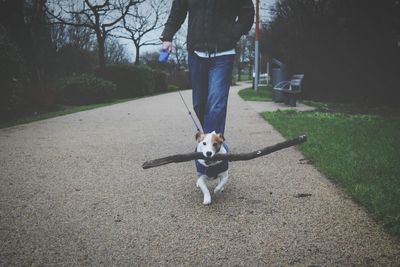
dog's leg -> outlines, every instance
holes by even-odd
[[[224,188],[225,185],[227,181],[229,176],[228,175],[228,171],[226,171],[218,175],[219,181],[219,182],[215,189],[214,188],[214,193],[218,194],[219,193],[223,192]]]
[[[206,178],[208,178],[204,175],[198,178],[196,185],[202,190],[204,197],[203,205],[207,205],[211,203],[211,196],[206,184]]]

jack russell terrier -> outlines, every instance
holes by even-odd
[[[213,161],[212,158],[215,154],[220,153],[227,154],[227,150],[223,144],[225,140],[223,134],[217,134],[214,130],[214,132],[206,134],[201,133],[197,131],[196,138],[198,144],[196,150],[197,152],[201,152],[208,159],[201,159],[197,160],[200,164],[204,166],[209,170],[214,169],[214,171],[208,171],[204,174],[200,174],[197,181],[196,186],[200,188],[204,196],[203,204],[207,205],[211,203],[211,196],[207,186],[207,180],[212,180],[218,178],[219,182],[214,191],[215,194],[221,193],[224,189],[224,187],[228,179],[228,169],[227,162]],[[222,168],[218,166],[219,164]]]

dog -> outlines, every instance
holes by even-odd
[[[228,152],[223,144],[225,140],[224,136],[213,131],[213,132],[206,134],[201,133],[197,132],[195,137],[198,143],[195,151],[203,153],[206,159],[201,159],[197,160],[200,164],[206,167],[210,167],[215,166],[222,163],[219,161],[213,161],[212,158],[215,154],[220,153],[226,154]],[[200,175],[197,180],[196,186],[201,189],[204,196],[203,203],[205,205],[209,205],[211,202],[211,196],[207,186],[207,180],[219,179],[218,185],[215,187],[214,192],[216,194],[223,193],[224,187],[228,180],[228,169],[219,173],[212,174],[212,176],[205,174]]]

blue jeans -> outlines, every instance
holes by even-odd
[[[214,131],[218,133],[224,133],[225,128],[229,90],[231,82],[234,59],[234,55],[228,55],[206,58],[199,57],[194,52],[190,52],[188,57],[189,67],[189,71],[193,90],[192,93],[193,107],[205,134]],[[218,165],[207,168],[201,165],[196,160],[196,167],[198,174],[217,173],[228,169],[228,162],[225,161]]]

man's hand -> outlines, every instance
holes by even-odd
[[[162,50],[167,51],[165,52],[171,53],[172,49],[172,42],[168,41],[164,41],[162,44]]]

